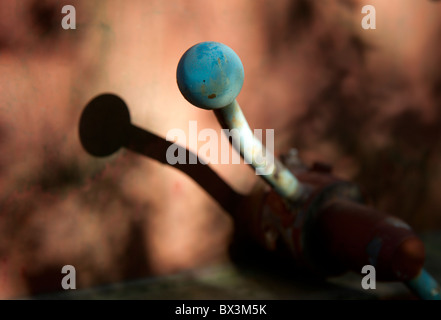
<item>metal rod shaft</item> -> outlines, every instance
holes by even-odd
[[[223,108],[215,110],[215,113],[222,126],[232,131],[232,143],[235,148],[241,155],[246,162],[256,169],[256,172],[273,187],[280,196],[292,202],[298,201],[303,196],[303,186],[298,180],[280,161],[275,158],[273,153],[262,145],[261,141],[256,138],[251,130],[247,121],[237,101],[235,99],[232,103]],[[264,160],[261,156],[265,154]]]

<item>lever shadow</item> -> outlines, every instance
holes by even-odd
[[[166,151],[173,143],[166,140],[148,131],[136,126],[131,123],[129,110],[125,102],[119,97],[113,94],[103,94],[96,97],[89,102],[83,111],[80,119],[79,128],[79,134],[81,143],[84,149],[93,156],[100,157],[104,157],[109,156],[123,147],[178,169],[186,174],[202,187],[210,196],[218,202],[221,207],[229,213],[233,214],[238,203],[243,200],[244,196],[236,192],[224,181],[208,166],[200,163],[194,164],[169,164],[166,158]],[[177,146],[180,150],[186,153],[186,159],[190,159],[197,156],[183,146]]]

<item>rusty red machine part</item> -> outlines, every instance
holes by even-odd
[[[254,209],[237,211],[236,218],[240,228],[262,246],[268,250],[292,255],[299,264],[321,275],[336,275],[351,270],[360,273],[364,265],[373,265],[376,269],[377,279],[385,281],[407,281],[416,277],[422,270],[425,256],[423,243],[406,223],[397,218],[378,211],[364,204],[363,195],[357,185],[339,179],[333,176],[329,166],[317,163],[312,168],[292,169],[301,182],[308,187],[308,194],[301,203],[294,205],[286,201],[271,189],[260,185],[262,202]],[[250,212],[254,212],[254,217],[250,219]]]

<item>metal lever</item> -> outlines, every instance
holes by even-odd
[[[251,214],[247,214],[243,217],[244,225],[251,230],[247,233],[257,237],[257,241],[273,251],[277,246],[276,236],[281,237],[297,261],[309,265],[312,270],[320,270],[325,262],[332,264],[337,268],[345,268],[359,271],[362,266],[377,260],[377,272],[387,281],[404,281],[422,299],[440,299],[439,287],[435,280],[422,268],[424,260],[423,244],[408,227],[394,219],[360,204],[361,194],[356,186],[339,180],[328,174],[311,171],[298,175],[301,181],[316,181],[306,187],[283,164],[273,157],[274,162],[261,164],[256,159],[256,155],[261,155],[265,147],[253,134],[236,99],[241,90],[244,79],[244,70],[240,59],[232,49],[220,43],[212,42],[203,42],[192,47],[184,53],[177,67],[177,82],[182,95],[192,104],[200,108],[214,111],[223,128],[231,130],[236,130],[237,134],[232,134],[232,143],[247,163],[257,170],[265,171],[262,176],[273,188],[276,193],[291,203],[299,203],[301,199],[308,199],[297,206],[288,206],[278,197],[267,196],[264,201],[262,212],[253,224]],[[261,229],[266,224],[272,235],[268,241],[265,230]],[[307,179],[308,174],[312,177],[320,174],[320,179]]]
[[[269,183],[280,196],[292,202],[298,201],[304,195],[304,187],[292,173],[278,160],[271,155],[271,161],[260,163],[255,155],[262,155],[264,150],[269,153],[258,139],[254,136],[236,99],[241,90],[244,79],[244,70],[241,60],[233,50],[224,44],[213,42],[203,42],[193,46],[184,53],[179,62],[177,70],[177,82],[182,95],[192,104],[200,108],[214,111],[223,128],[232,130],[232,144],[245,160],[249,164]]]

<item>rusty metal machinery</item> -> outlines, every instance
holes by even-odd
[[[293,151],[285,157],[285,165],[277,159],[263,164],[255,162],[255,155],[265,148],[253,135],[236,99],[242,87],[244,76],[243,66],[238,56],[227,46],[214,42],[203,42],[192,47],[184,53],[177,67],[177,82],[182,94],[189,102],[198,107],[214,111],[223,128],[236,130],[240,133],[232,138],[232,143],[242,156],[254,169],[266,171],[261,176],[268,184],[257,186],[253,197],[242,203],[233,214],[236,224],[242,235],[246,235],[268,250],[290,255],[299,264],[321,275],[331,275],[350,270],[358,272],[366,265],[375,266],[378,280],[405,282],[412,291],[422,299],[440,299],[440,292],[438,284],[423,268],[425,256],[423,243],[406,223],[396,218],[373,209],[365,204],[364,196],[357,185],[339,179],[333,176],[329,167],[318,163],[311,168],[304,167]]]

